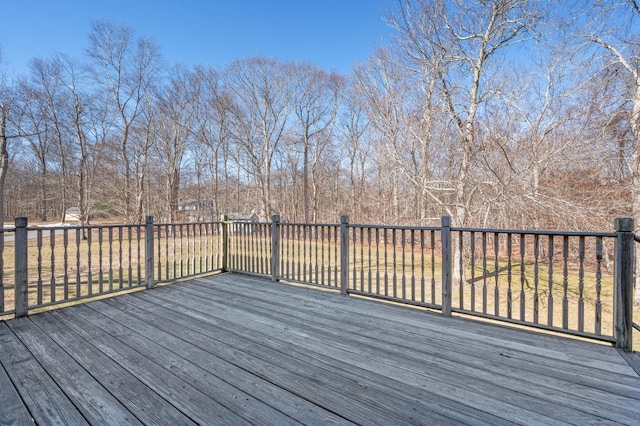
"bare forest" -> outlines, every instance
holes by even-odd
[[[35,221],[60,221],[66,209],[77,206],[82,224],[106,220],[140,224],[148,214],[158,222],[214,220],[226,212],[252,212],[262,221],[277,213],[288,222],[336,223],[341,214],[348,214],[352,223],[437,225],[442,215],[451,215],[454,226],[530,229],[612,230],[614,217],[633,217],[640,226],[640,4],[634,0],[564,2],[517,0],[464,1],[460,0],[400,0],[382,17],[394,28],[393,36],[363,63],[355,64],[348,76],[310,64],[265,57],[240,58],[223,67],[171,65],[162,59],[160,45],[125,25],[99,21],[92,23],[83,58],[59,54],[33,59],[27,75],[0,78],[1,127],[0,192],[5,220],[24,215]]]

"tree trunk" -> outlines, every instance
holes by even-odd
[[[633,104],[632,107],[630,123],[635,148],[632,157],[632,217],[635,222],[635,230],[636,234],[640,234],[640,75],[636,80],[635,85],[635,89],[632,100]],[[636,274],[635,283],[635,290],[634,301],[640,304],[640,274]],[[640,250],[636,248],[635,252],[636,260],[636,267],[640,266]]]
[[[3,104],[0,104],[0,227],[4,228],[4,192],[5,184],[9,163],[9,157],[7,149],[6,124],[7,107]]]

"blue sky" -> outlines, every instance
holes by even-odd
[[[308,60],[325,69],[347,73],[353,64],[365,60],[391,31],[382,18],[394,6],[395,0],[20,0],[2,0],[2,23],[0,27],[0,44],[2,48],[4,66],[10,75],[27,72],[29,60],[35,57],[49,57],[56,51],[80,58],[88,44],[87,37],[92,21],[102,19],[119,24],[127,22],[138,34],[154,38],[160,46],[163,58],[169,63],[206,64],[222,67],[235,59],[256,55],[264,55],[285,60]]]

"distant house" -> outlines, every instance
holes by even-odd
[[[80,221],[80,211],[79,207],[70,207],[66,209],[64,217],[63,222],[74,221]]]
[[[247,213],[235,212],[226,214],[228,222],[233,222],[234,224],[229,227],[229,232],[242,234],[247,233],[252,233],[254,230],[254,225],[249,224],[252,222],[258,222],[258,217],[254,211]]]
[[[258,216],[252,211],[253,212],[245,213],[238,212],[232,213],[227,213],[226,216],[227,216],[227,220],[233,222],[255,222],[258,220]]]
[[[178,217],[182,220],[192,222],[203,220],[214,220],[213,213],[213,200],[188,200],[177,204]]]

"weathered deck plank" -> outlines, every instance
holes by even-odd
[[[551,374],[543,375],[531,371],[527,374],[522,374],[522,370],[507,368],[488,358],[471,357],[451,351],[430,354],[417,348],[429,347],[428,342],[423,340],[416,333],[404,335],[399,329],[390,334],[387,330],[380,331],[379,326],[363,331],[363,327],[350,327],[323,317],[321,312],[309,314],[310,307],[304,311],[296,311],[295,324],[305,324],[301,327],[291,326],[291,316],[283,314],[271,303],[256,299],[247,305],[246,300],[238,306],[245,318],[252,320],[253,332],[274,333],[270,331],[274,326],[282,329],[278,336],[296,347],[300,342],[306,343],[311,340],[297,338],[306,330],[312,329],[316,347],[309,345],[306,349],[318,351],[325,357],[345,358],[348,363],[353,357],[350,350],[354,343],[358,344],[358,355],[368,357],[380,351],[388,353],[393,360],[400,359],[403,368],[414,374],[421,374],[425,363],[430,363],[434,370],[440,371],[452,381],[458,374],[466,384],[477,379],[480,387],[485,382],[493,383],[490,394],[494,395],[502,389],[508,393],[518,392],[565,407],[561,415],[566,416],[568,407],[587,411],[594,415],[600,412],[635,410],[625,415],[640,415],[640,407],[634,407],[634,398],[640,399],[640,389],[630,388],[625,390],[627,397],[613,395],[576,382],[573,374],[564,379],[558,379]],[[343,332],[350,335],[350,347],[343,345]],[[543,403],[540,408],[547,416],[553,409]],[[582,395],[582,402],[577,406],[572,394]],[[398,372],[392,369],[386,378],[391,379],[398,377]],[[182,286],[178,291],[192,291]],[[253,317],[249,317],[254,310],[258,311]],[[335,355],[336,351],[342,351],[343,355]],[[380,373],[384,368],[379,367],[375,370]],[[225,306],[229,306],[231,300],[227,299]],[[564,370],[570,369],[570,365],[564,365]],[[192,293],[193,298],[197,298],[197,294]],[[327,349],[330,344],[333,348]]]
[[[0,365],[0,402],[0,425],[23,425],[32,424],[31,416],[22,402],[17,390],[3,367]],[[0,347],[6,344],[5,335],[0,340]],[[0,324],[0,328],[4,328],[4,325]]]
[[[92,378],[109,392],[141,422],[147,424],[155,424],[166,422],[177,425],[194,425],[195,423],[161,397],[112,359],[102,352],[87,340],[72,331],[67,324],[61,322],[48,312],[42,315],[35,315],[31,319],[46,335],[50,337],[70,356],[91,374]]]
[[[0,359],[4,369],[19,392],[26,407],[37,423],[62,424],[72,424],[76,425],[88,424],[78,410],[36,359],[21,342],[6,323],[0,323]]]
[[[97,423],[122,424],[359,424],[578,424],[601,423],[640,424],[640,377],[614,348],[593,343],[501,327],[388,304],[235,275],[224,274],[0,323],[0,424],[54,423],[67,424]]]

